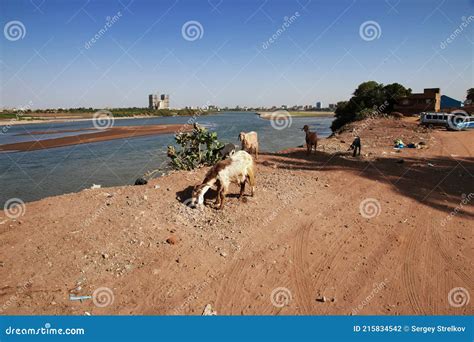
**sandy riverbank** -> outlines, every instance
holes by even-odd
[[[23,216],[13,220],[0,213],[0,279],[0,311],[6,314],[165,314],[201,314],[206,304],[211,304],[217,314],[298,315],[316,314],[457,315],[474,314],[473,302],[458,308],[449,304],[448,294],[454,287],[461,287],[473,294],[474,261],[472,224],[474,219],[474,206],[462,204],[462,194],[474,193],[474,158],[472,154],[474,132],[432,131],[420,128],[413,121],[381,119],[355,123],[363,144],[362,157],[354,158],[346,151],[353,137],[351,131],[321,141],[316,154],[307,156],[302,148],[295,148],[275,154],[261,154],[257,166],[257,188],[255,197],[241,203],[235,196],[238,187],[233,187],[223,211],[217,211],[207,206],[200,210],[188,208],[183,202],[189,197],[193,186],[202,181],[207,168],[189,172],[179,172],[151,181],[148,185],[106,188],[49,198],[26,204]],[[107,288],[110,300],[105,307],[95,306],[92,300],[70,301],[69,295],[91,295],[99,288]],[[402,138],[406,142],[425,142],[424,149],[393,150],[392,145],[395,138]],[[275,305],[275,290],[287,298],[286,305]]]
[[[19,151],[29,151],[82,144],[119,139],[161,134],[165,134],[174,133],[179,131],[184,132],[192,130],[192,126],[179,124],[171,124],[169,125],[157,125],[135,126],[117,126],[101,130],[97,129],[96,132],[80,134],[77,135],[51,139],[37,140],[0,145],[0,152]],[[30,134],[46,134],[70,132],[90,131],[90,129],[78,129],[80,130],[47,131],[39,131],[33,132]]]

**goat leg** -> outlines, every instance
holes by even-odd
[[[218,210],[222,210],[224,206],[225,195],[225,191],[223,187],[219,192],[218,197],[220,197],[220,206],[219,204]]]
[[[214,201],[214,206],[215,208],[219,207],[220,203],[220,196],[218,191],[216,198],[215,203]]]
[[[244,181],[240,183],[240,188],[239,199],[242,199],[242,197],[244,194],[245,190],[245,186],[246,180],[244,180]]]
[[[216,192],[217,192],[216,199],[214,205],[216,207],[218,207],[220,203],[220,197],[219,195],[221,191],[222,187],[222,186],[219,180],[217,181],[216,182],[217,187]]]

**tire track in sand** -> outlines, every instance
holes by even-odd
[[[311,286],[311,277],[308,273],[308,264],[305,259],[308,253],[307,249],[309,234],[312,227],[312,223],[306,223],[299,228],[294,239],[294,245],[292,258],[293,262],[292,269],[292,281],[294,284],[296,291],[296,295],[294,298],[299,305],[303,309],[303,314],[308,315],[312,313],[312,302],[314,295]]]
[[[422,223],[415,226],[408,235],[408,242],[405,254],[405,260],[402,267],[402,279],[403,287],[407,296],[408,301],[415,314],[427,314],[422,304],[423,300],[419,293],[426,290],[421,281],[417,281],[417,275],[423,271],[423,267],[419,263],[424,260],[428,263],[427,267],[428,271],[434,269],[432,254],[430,252],[433,247],[426,241],[428,229],[426,223]],[[410,216],[416,216],[416,213],[424,210],[424,204],[418,202],[407,211]],[[437,144],[437,154],[442,155],[444,151],[443,144]],[[432,223],[430,222],[429,230],[433,231]],[[427,300],[429,301],[432,294],[427,294]],[[435,281],[438,283],[443,280],[436,279]],[[446,274],[442,274],[442,278],[446,278]],[[436,138],[442,140],[438,134]],[[427,243],[424,246],[423,242]]]
[[[451,270],[464,282],[469,285],[474,283],[474,279],[462,270],[462,268],[455,263],[453,259],[448,252],[448,249],[445,248],[442,242],[440,232],[436,229],[431,229],[431,235],[433,240],[440,255],[443,259],[449,268]]]
[[[219,290],[216,302],[216,308],[221,312],[231,315],[233,314],[234,304],[235,303],[234,299],[238,292],[242,290],[243,279],[244,275],[243,273],[246,265],[246,260],[244,257],[240,257],[231,267],[229,271],[223,276],[228,279],[223,279],[223,284]]]
[[[421,303],[422,303],[422,298],[420,298],[420,292],[425,288],[421,285],[421,281],[417,286],[416,276],[420,271],[421,268],[419,264],[422,259],[421,255],[423,251],[423,246],[419,243],[424,241],[427,234],[427,227],[423,224],[421,225],[416,225],[408,234],[408,242],[406,250],[404,254],[405,256],[405,260],[402,267],[402,282],[409,304],[414,312],[411,314],[416,314],[421,315],[426,314]],[[418,211],[423,210],[422,205],[416,204],[409,209],[407,215],[411,216]],[[424,258],[431,264],[432,264],[433,260],[432,258]],[[432,265],[427,268],[432,270]]]

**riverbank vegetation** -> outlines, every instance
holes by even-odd
[[[332,122],[331,130],[336,131],[348,123],[364,119],[368,117],[377,116],[383,116],[392,112],[394,104],[401,98],[410,95],[412,91],[410,88],[406,88],[402,85],[398,83],[394,83],[386,85],[373,81],[369,81],[360,84],[354,92],[350,100],[338,102],[335,113],[336,119]]]
[[[167,154],[170,159],[170,163],[173,168],[177,170],[192,170],[198,167],[214,165],[220,158],[219,150],[225,145],[219,141],[216,132],[212,132],[201,126],[194,124],[192,132],[180,132],[175,135],[175,140],[178,147],[172,146],[168,146],[168,150]]]
[[[32,120],[53,119],[57,118],[64,119],[81,119],[92,118],[97,111],[104,110],[111,112],[114,117],[156,116],[179,116],[206,115],[214,113],[209,111],[188,108],[182,109],[163,109],[153,110],[146,108],[133,107],[127,108],[122,108],[100,109],[79,107],[81,108],[73,108],[65,109],[61,108],[57,109],[40,109],[34,110],[28,109],[6,110],[0,113],[0,119]]]

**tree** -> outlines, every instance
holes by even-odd
[[[361,120],[371,115],[381,115],[392,112],[394,104],[402,97],[411,94],[411,89],[397,83],[389,84],[385,86],[375,81],[368,81],[360,84],[354,92],[350,100],[338,103],[335,113],[336,118],[331,125],[331,129],[335,131],[346,124],[354,121]]]
[[[392,112],[395,104],[399,99],[410,95],[412,91],[411,88],[406,88],[402,85],[398,83],[391,83],[393,84],[389,84],[384,87],[384,91],[385,97],[388,103],[387,110],[386,108],[386,113],[388,113]]]

